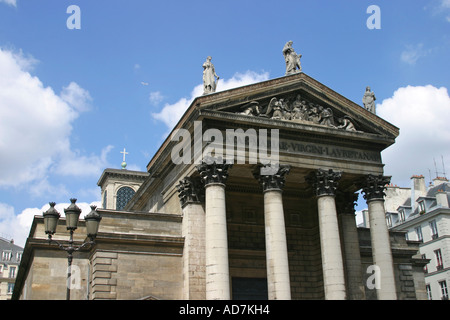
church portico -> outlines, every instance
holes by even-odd
[[[99,256],[95,250],[118,252],[116,262],[118,272],[124,274],[135,267],[131,262],[119,260],[121,256],[139,257],[139,265],[156,265],[166,257],[160,268],[141,268],[147,279],[163,278],[166,282],[150,281],[137,290],[126,290],[127,282],[112,277],[107,283],[116,283],[118,298],[138,299],[137,293],[161,299],[276,299],[280,300],[319,299],[394,299],[403,297],[402,280],[398,275],[399,265],[412,264],[416,248],[388,232],[384,220],[383,190],[387,181],[384,176],[381,152],[395,142],[399,130],[362,107],[352,102],[300,71],[291,75],[217,93],[208,93],[196,98],[147,166],[147,172],[135,194],[121,211],[105,202],[105,207],[99,210],[103,217],[96,246],[90,254],[91,260]],[[357,228],[355,220],[355,203],[360,189],[367,201],[373,230]],[[375,283],[375,289],[367,286],[368,266],[379,266],[381,281]],[[113,180],[100,179],[101,190],[109,190]],[[115,175],[127,177],[127,170],[117,171]],[[142,242],[135,249],[132,238]],[[169,243],[177,248],[168,251]],[[144,229],[143,219],[150,221]],[[153,247],[146,247],[151,240]]]
[[[344,299],[361,299],[365,297],[357,230],[355,220],[354,207],[361,181],[370,180],[373,175],[348,175],[343,172],[328,169],[306,170],[302,168],[281,165],[277,174],[264,176],[257,174],[262,168],[258,165],[236,165],[227,168],[226,183],[210,182],[219,194],[208,195],[209,186],[205,182],[205,220],[216,211],[221,213],[215,219],[205,223],[205,234],[212,233],[211,240],[205,240],[205,246],[211,250],[216,250],[214,254],[205,250],[205,258],[210,255],[206,268],[212,271],[205,273],[206,293],[209,285],[213,293],[220,286],[219,294],[209,299],[229,299],[234,297],[232,284],[235,278],[250,281],[255,278],[267,280],[267,295],[269,299],[303,299],[307,298]],[[207,206],[208,199],[215,199]],[[206,280],[217,277],[221,280]],[[308,283],[313,280],[315,287]],[[197,174],[191,179],[198,179]],[[185,213],[184,219],[189,219]]]
[[[200,175],[204,182],[205,234],[213,233],[216,240],[205,240],[205,258],[215,263],[206,262],[206,269],[214,270],[205,274],[206,292],[217,290],[223,292],[213,299],[227,299],[238,295],[234,290],[243,283],[256,284],[266,280],[267,299],[365,299],[365,293],[358,235],[355,219],[355,193],[362,189],[366,180],[383,174],[380,152],[394,141],[397,129],[388,125],[383,128],[374,127],[363,119],[375,116],[360,107],[355,108],[341,97],[326,90],[326,99],[315,91],[319,85],[303,74],[298,74],[299,84],[296,90],[291,84],[286,94],[274,88],[244,98],[252,103],[242,101],[241,92],[228,96],[224,104],[226,93],[218,93],[214,103],[211,96],[203,96],[194,104],[198,107],[185,114],[187,136],[201,138],[193,142],[192,160],[217,155],[215,164],[227,162],[226,181],[219,182],[221,171],[209,169],[208,174],[213,174],[216,180],[207,184],[206,164],[187,164],[183,174],[197,180]],[[360,119],[354,131],[337,126],[333,118],[356,112],[351,117]],[[272,113],[278,110],[294,110],[282,106],[289,101],[297,104],[298,118]],[[307,118],[299,112],[307,106],[322,110],[322,121],[315,121],[314,114]],[[261,145],[270,158],[269,164],[264,167],[260,151]],[[386,246],[386,239],[375,235],[376,246]],[[261,174],[261,168],[280,168],[268,174]],[[278,147],[274,158],[274,146]],[[220,277],[217,281],[207,280]],[[259,89],[266,84],[258,84]],[[213,241],[221,241],[220,246]],[[179,141],[178,150],[182,149]]]

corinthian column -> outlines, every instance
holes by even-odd
[[[392,254],[391,250],[389,234],[386,222],[384,202],[384,193],[385,187],[390,181],[390,177],[381,176],[368,175],[363,188],[364,196],[368,205],[372,249],[373,263],[379,268],[380,276],[380,284],[376,284],[377,296],[379,300],[397,300]]]
[[[340,224],[343,249],[343,254],[346,278],[347,299],[352,300],[361,300],[365,298],[364,289],[364,284],[361,272],[361,261],[359,241],[356,221],[355,220],[355,205],[358,198],[358,193],[348,192],[339,192],[336,198],[337,199],[336,203],[338,214],[338,219]]]
[[[228,258],[227,227],[226,220],[225,185],[228,175],[228,170],[233,165],[214,161],[207,161],[196,167],[205,186],[205,209],[206,213],[205,222],[205,228],[206,280],[206,299],[211,300],[230,300],[230,295],[229,263]]]
[[[263,188],[264,196],[265,229],[266,251],[267,277],[268,287],[268,296],[270,300],[291,300],[291,294],[288,257],[282,196],[282,190],[285,182],[285,178],[290,170],[290,166],[280,166],[279,170],[274,175],[263,175],[258,172],[254,175],[260,182]]]
[[[183,214],[182,230],[182,234],[184,238],[183,263],[183,276],[184,282],[183,299],[188,300],[203,300],[206,298],[205,293],[205,213],[202,203],[204,200],[204,188],[199,179],[195,179],[190,177],[186,177],[177,184],[178,193]]]
[[[325,295],[325,299],[330,300],[342,300],[346,299],[345,279],[339,231],[336,208],[335,197],[338,181],[341,176],[341,172],[335,172],[331,169],[327,171],[320,169],[311,174],[307,179],[312,184],[317,197],[320,235],[322,263]]]

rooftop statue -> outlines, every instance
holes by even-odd
[[[362,100],[364,105],[364,108],[369,111],[375,114],[376,113],[375,106],[375,102],[376,98],[374,93],[371,90],[369,86],[367,87]]]
[[[211,62],[211,56],[208,56],[206,61],[204,62],[203,67],[203,78],[204,94],[214,93],[216,91],[217,83],[219,79],[219,76],[215,73],[215,69],[213,64]]]
[[[286,65],[286,75],[289,75],[297,73],[302,71],[300,60],[302,56],[301,54],[297,54],[292,47],[293,42],[292,41],[288,41],[285,45],[283,49],[283,54],[285,59]]]

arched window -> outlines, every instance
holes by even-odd
[[[117,191],[116,206],[116,210],[123,210],[123,209],[131,198],[134,196],[135,192],[132,188],[128,187],[122,187]]]

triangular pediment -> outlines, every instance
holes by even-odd
[[[224,116],[234,120],[245,121],[246,119],[253,123],[258,120],[272,120],[291,125],[320,127],[342,131],[373,134],[383,136],[390,139],[395,139],[398,135],[399,129],[357,104],[346,98],[312,78],[303,73],[284,77],[200,97],[194,103],[201,114],[206,115],[223,113]]]

